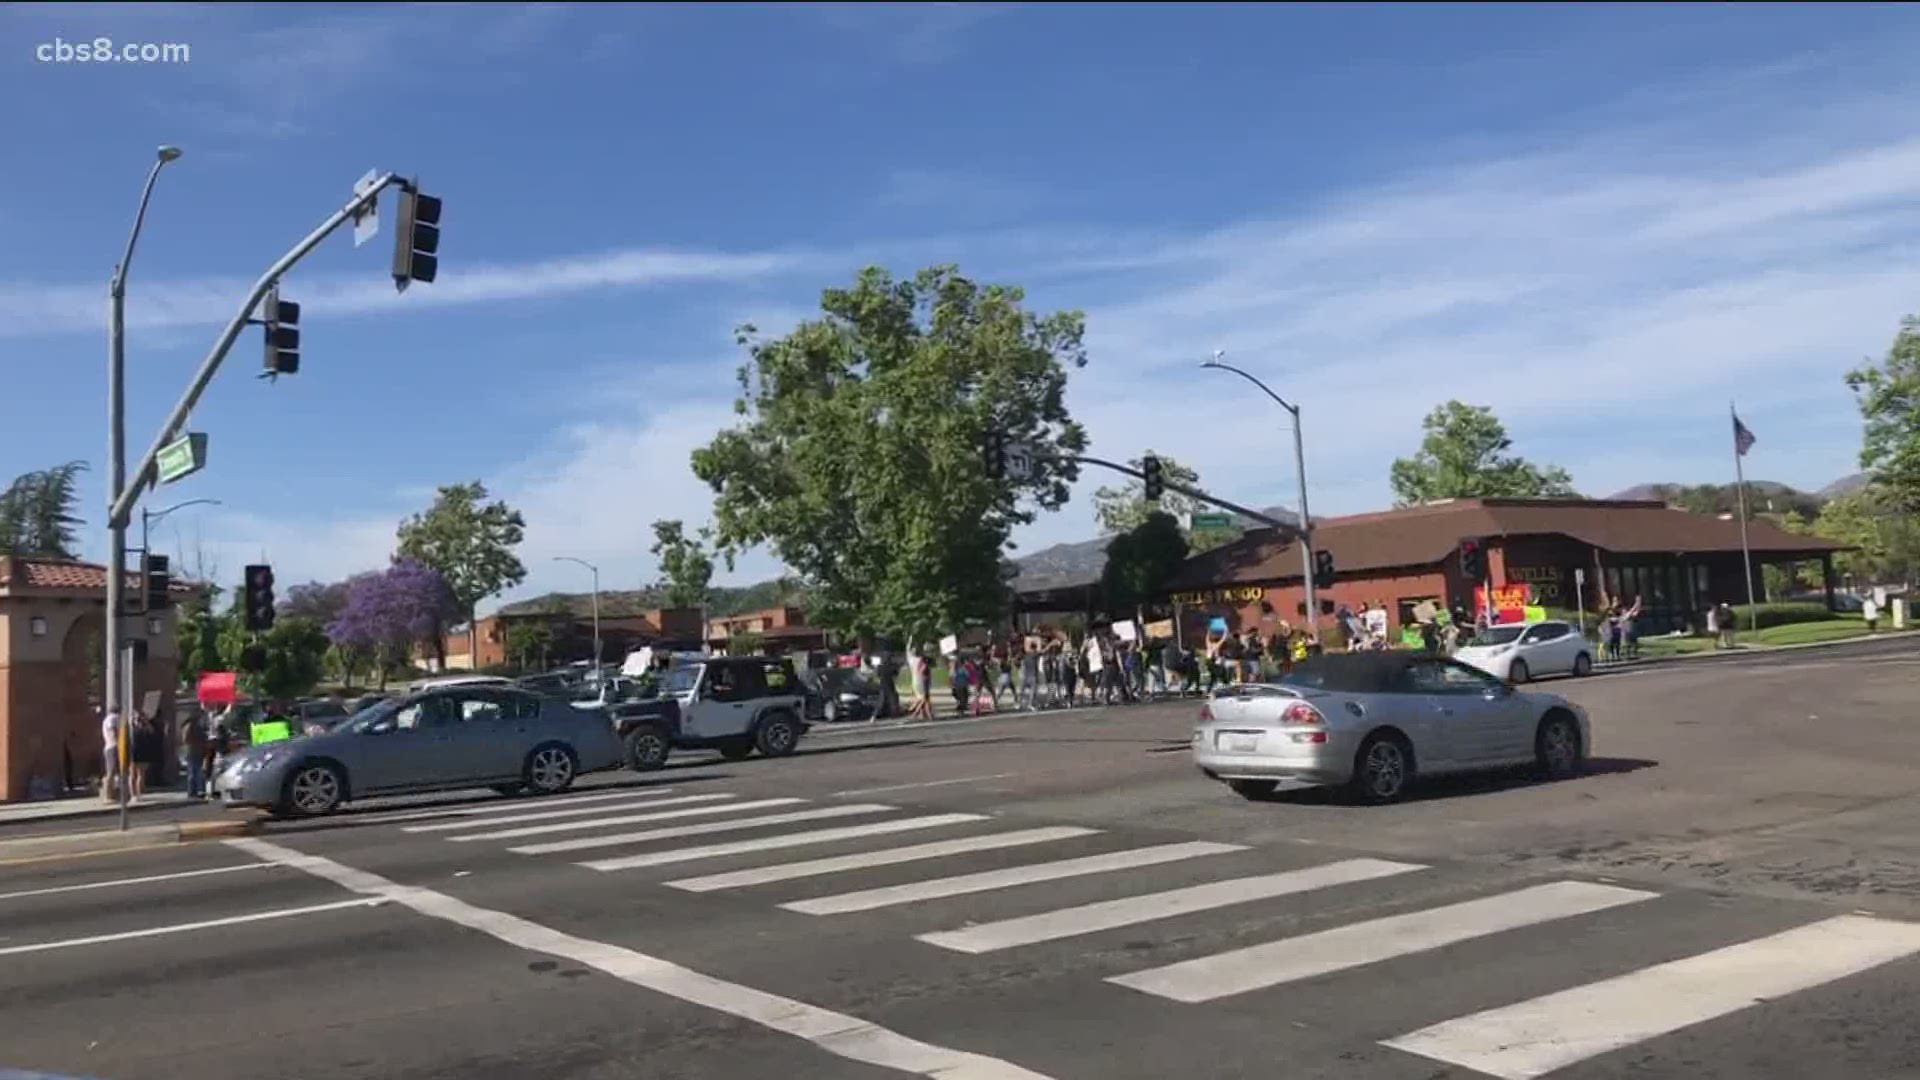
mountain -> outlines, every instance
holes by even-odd
[[[713,586],[708,604],[709,618],[718,618],[780,606],[783,602],[801,607],[805,606],[805,590],[776,579],[741,587]],[[593,601],[592,593],[549,593],[541,596],[504,605],[495,614],[509,615],[570,612],[582,618],[591,616]],[[601,615],[606,618],[640,615],[664,606],[665,589],[656,586],[637,590],[603,591],[599,597]]]
[[[1013,582],[1015,588],[1023,590],[1060,587],[1086,583],[1099,579],[1105,564],[1105,550],[1110,537],[1099,537],[1094,539],[1056,544],[1013,560],[1020,572]],[[1285,507],[1267,507],[1259,510],[1262,515],[1292,524],[1298,517]],[[1263,524],[1242,517],[1237,523],[1241,529],[1261,528]]]
[[[1849,475],[1833,482],[1820,489],[1815,494],[1824,499],[1833,499],[1858,493],[1867,486],[1869,478],[1867,473],[1862,472]]]

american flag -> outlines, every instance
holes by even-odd
[[[1755,435],[1741,422],[1736,413],[1733,417],[1733,429],[1734,443],[1737,455],[1745,456],[1755,443]]]

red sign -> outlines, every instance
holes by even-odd
[[[856,653],[839,655],[836,659],[836,666],[840,668],[847,669],[859,668],[861,663],[860,655]]]
[[[1491,623],[1524,622],[1526,617],[1525,611],[1529,596],[1529,588],[1524,585],[1496,587],[1492,591],[1492,605],[1488,604],[1487,589],[1483,587],[1476,588],[1476,601],[1480,611],[1487,611]]]
[[[197,694],[198,700],[204,705],[231,705],[236,703],[238,697],[237,684],[237,672],[203,672],[200,678]]]

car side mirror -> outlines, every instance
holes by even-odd
[[[1510,684],[1502,683],[1495,686],[1490,687],[1483,693],[1488,700],[1500,700],[1511,696],[1514,691]]]

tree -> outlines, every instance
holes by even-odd
[[[1556,466],[1540,467],[1508,452],[1512,444],[1503,426],[1487,406],[1471,406],[1455,400],[1435,408],[1424,420],[1422,448],[1411,458],[1396,459],[1391,466],[1391,482],[1397,506],[1408,506],[1450,498],[1495,497],[1575,497],[1568,472]]]
[[[311,620],[324,627],[337,619],[347,605],[347,582],[325,584],[311,582],[306,584],[293,586],[277,606],[276,618],[302,618]]]
[[[48,558],[76,559],[77,543],[75,529],[82,522],[75,511],[78,504],[77,477],[87,466],[85,462],[75,461],[49,469],[25,474],[17,478],[0,495],[0,553]]]
[[[406,664],[416,642],[441,636],[448,621],[462,610],[450,585],[438,571],[415,560],[401,559],[385,570],[356,575],[345,583],[346,601],[338,617],[326,627],[326,635],[336,648],[350,650],[372,662],[383,688],[389,672]]]
[[[708,548],[712,535],[711,529],[703,528],[696,537],[688,537],[680,520],[656,520],[652,525],[656,540],[649,551],[657,557],[662,576],[663,604],[668,607],[695,607],[705,605],[709,598],[714,565]]]
[[[1767,602],[1773,602],[1778,598],[1796,592],[1804,586],[1801,563],[1770,564],[1763,566],[1763,585]],[[1804,535],[1812,533],[1811,523],[1796,510],[1789,510],[1780,516],[1777,523],[1783,531]]]
[[[1039,316],[1024,309],[1019,288],[977,285],[952,267],[937,267],[900,282],[878,267],[862,271],[851,288],[824,291],[821,316],[777,340],[759,341],[750,325],[737,338],[750,354],[739,372],[741,423],[693,453],[694,472],[715,490],[716,542],[730,563],[737,552],[763,543],[811,586],[811,621],[857,638],[896,634],[917,640],[998,617],[1007,602],[998,574],[1010,529],[1064,504],[1078,468],[1057,456],[1080,453],[1087,439],[1065,406],[1066,365],[1084,366],[1084,318],[1076,311]],[[1033,472],[1026,480],[991,480],[986,474],[983,450],[989,430],[1035,451]]]
[[[1846,383],[1853,392],[1864,422],[1863,444],[1859,459],[1878,491],[1878,500],[1888,508],[1911,514],[1920,511],[1920,318],[1905,316],[1886,356],[1877,366],[1869,360],[1847,374]]]
[[[516,658],[519,667],[524,670],[532,667],[534,658],[544,659],[550,652],[553,642],[553,633],[549,625],[542,621],[520,620],[512,623],[506,631],[505,645],[509,656]]]
[[[469,628],[470,655],[478,654],[474,618],[478,602],[524,581],[527,571],[513,551],[524,537],[524,519],[504,502],[485,503],[489,493],[481,482],[442,486],[431,509],[405,520],[398,529],[399,556],[415,560],[438,571],[449,585]],[[436,657],[444,664],[444,636],[435,634]]]
[[[1165,492],[1156,505],[1145,498],[1143,481],[1130,478],[1118,487],[1101,486],[1093,494],[1094,514],[1103,535],[1118,535],[1136,528],[1158,509],[1177,516],[1207,509],[1204,503],[1170,490]],[[1163,478],[1184,486],[1198,488],[1199,476],[1195,470],[1167,456],[1148,450],[1145,455],[1127,462],[1135,470],[1141,469],[1145,456],[1159,457]]]
[[[1837,552],[1833,558],[1836,574],[1853,577],[1857,584],[1911,580],[1920,568],[1920,532],[1910,514],[1890,507],[1890,501],[1875,484],[1861,491],[1830,500],[1813,526],[1815,534],[1849,545],[1856,550]]]
[[[273,628],[265,633],[260,642],[264,649],[266,662],[262,670],[249,676],[251,687],[268,700],[292,698],[309,692],[318,682],[324,671],[324,658],[329,646],[328,639],[319,624],[307,618],[276,619]]]
[[[1189,545],[1175,518],[1165,511],[1153,511],[1136,527],[1113,538],[1105,549],[1107,556],[1101,579],[1102,594],[1109,612],[1138,610],[1158,600],[1188,555]]]

